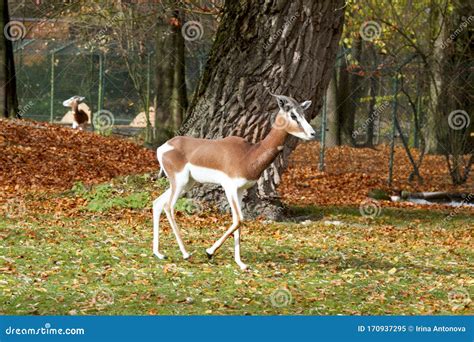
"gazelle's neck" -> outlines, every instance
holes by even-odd
[[[78,106],[79,106],[77,102],[74,101],[71,106],[72,108],[72,112],[74,113],[78,113]]]
[[[248,160],[251,160],[252,162],[250,166],[251,172],[255,177],[254,179],[258,179],[262,173],[275,159],[278,155],[283,149],[284,144],[288,134],[285,130],[278,127],[274,124],[268,135],[260,142],[256,144]]]

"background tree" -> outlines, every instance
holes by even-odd
[[[13,117],[17,115],[18,111],[18,103],[16,89],[15,67],[14,63],[12,42],[10,37],[21,39],[24,33],[21,26],[15,27],[11,25],[7,26],[7,30],[5,30],[6,25],[10,22],[9,7],[8,0],[0,0],[0,17],[1,23],[0,27],[2,28],[0,42],[0,112],[3,117]]]
[[[307,112],[308,119],[314,118],[321,110],[323,94],[326,90],[332,71],[344,17],[344,1],[321,0],[269,1],[263,4],[252,0],[225,2],[223,18],[215,39],[207,65],[183,126],[182,133],[205,138],[217,138],[233,135],[241,136],[253,142],[260,141],[268,132],[272,124],[272,113],[276,112],[276,102],[269,92],[291,96],[299,100],[313,100],[313,106]],[[270,204],[278,198],[276,189],[290,153],[296,147],[297,139],[290,138],[281,154],[265,172],[247,197],[247,202],[253,205],[253,199],[259,197],[263,206],[257,212],[272,216],[279,215]],[[216,197],[216,189],[211,187],[200,191],[200,197]],[[273,210],[264,210],[269,207]]]

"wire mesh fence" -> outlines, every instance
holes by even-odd
[[[41,121],[46,121],[58,123],[67,123],[64,118],[69,109],[64,107],[62,102],[74,95],[85,97],[86,110],[93,113],[103,110],[110,111],[114,116],[116,125],[129,125],[138,114],[144,111],[144,106],[130,76],[130,73],[121,55],[111,51],[104,52],[97,49],[85,49],[80,47],[73,41],[54,41],[43,39],[25,39],[15,45],[15,54],[16,72],[20,112],[23,117]],[[204,42],[199,45],[194,44],[193,49],[186,57],[186,84],[188,88],[188,93],[192,94],[204,66],[210,45]],[[148,57],[149,64],[141,66],[144,73],[148,73],[149,80],[148,95],[151,99],[155,98],[157,82],[156,65],[160,61],[153,57],[155,51],[151,50]]]

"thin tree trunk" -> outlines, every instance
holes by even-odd
[[[366,139],[364,147],[373,148],[374,146],[373,142],[374,132],[374,125],[376,118],[376,98],[378,89],[377,79],[374,77],[370,77],[369,82],[370,82],[370,86],[369,90],[370,94],[369,108],[368,112],[367,127]]]
[[[443,74],[444,69],[443,67],[446,60],[445,56],[446,50],[443,46],[443,44],[447,37],[446,21],[439,9],[433,11],[435,26],[435,30],[439,30],[439,33],[435,39],[433,47],[430,66],[429,65],[431,75],[430,82],[430,100],[429,111],[427,116],[426,137],[426,152],[434,154],[443,153],[441,144],[442,136],[445,134],[447,125],[440,125],[440,123],[443,119],[443,97],[442,91],[444,80],[447,76]]]
[[[170,108],[173,121],[172,126],[175,131],[180,127],[183,121],[188,105],[185,72],[185,40],[181,32],[181,27],[184,23],[184,15],[182,10],[179,9],[175,11],[174,16],[178,21],[180,25],[173,26],[172,31],[173,37],[174,51],[173,80],[172,97],[170,105]]]
[[[8,0],[0,1],[1,22],[2,34],[0,40],[0,60],[1,64],[0,71],[0,115],[7,117],[14,117],[18,115],[18,105],[15,70],[12,41],[6,38],[7,34],[4,34],[3,29],[10,20],[8,5]]]
[[[184,22],[184,15],[181,9],[174,9],[172,13],[172,24],[164,21],[158,24],[158,28],[156,46],[156,82],[157,86],[156,93],[156,112],[155,123],[156,135],[155,144],[158,145],[165,141],[173,135],[181,125],[188,106],[187,93],[185,75],[185,42],[181,31],[181,27]]]
[[[232,135],[241,136],[252,142],[258,142],[264,138],[273,122],[272,118],[277,111],[277,104],[269,92],[290,96],[300,100],[313,100],[313,106],[307,112],[308,121],[315,117],[321,109],[323,96],[328,84],[335,59],[343,22],[343,1],[325,0],[320,1],[306,0],[285,1],[279,0],[271,0],[263,3],[252,0],[233,1],[227,0],[224,7],[224,15],[203,75],[191,105],[187,119],[183,125],[183,134],[214,139]],[[247,197],[253,214],[265,214],[276,219],[279,215],[274,206],[268,204],[276,200],[278,206],[278,197],[276,189],[290,154],[296,146],[297,142],[296,138],[289,138],[282,152],[268,169],[264,173]],[[199,191],[199,196],[203,199],[219,197],[223,192],[216,192],[214,188],[205,187]],[[254,204],[265,202],[257,208]]]
[[[340,136],[339,113],[337,107],[337,86],[336,72],[334,71],[330,80],[328,88],[326,92],[327,106],[327,126],[326,147],[332,147],[340,145]]]
[[[348,67],[347,60],[344,58],[339,69],[339,76],[337,89],[338,91],[338,99],[337,97],[340,125],[340,144],[354,146],[355,142],[353,136],[355,121],[356,107],[361,95],[361,85],[362,77],[348,71]],[[360,38],[355,41],[352,51],[353,56],[356,60],[360,60],[362,53],[362,41]]]

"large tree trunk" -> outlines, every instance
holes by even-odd
[[[0,40],[0,115],[6,117],[15,117],[18,113],[18,105],[14,61],[12,41],[7,39],[8,33],[4,34],[5,25],[10,21],[9,17],[8,0],[0,1],[0,11],[2,34]]]
[[[317,115],[321,109],[323,96],[331,76],[343,22],[343,0],[301,0],[289,1],[275,0],[265,1],[245,0],[239,1],[229,0],[225,2],[223,19],[215,39],[204,74],[197,90],[182,130],[183,134],[214,139],[232,135],[241,136],[252,142],[260,141],[267,134],[272,123],[273,114],[277,112],[277,104],[269,92],[290,96],[300,100],[312,100],[314,104],[307,112],[308,121]],[[253,204],[278,202],[276,187],[280,181],[281,174],[286,166],[289,155],[297,144],[296,138],[289,138],[282,152],[270,167],[265,171],[255,187],[250,190],[246,200],[246,207],[251,207],[253,214],[266,214],[274,218],[278,216],[273,205],[259,205],[257,209]],[[217,197],[215,189],[207,187],[199,191],[201,198]]]

